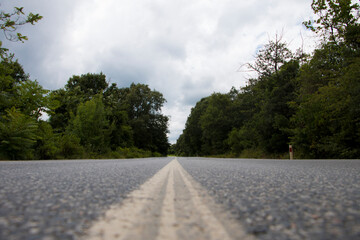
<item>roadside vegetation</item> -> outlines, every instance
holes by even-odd
[[[161,93],[143,84],[132,84],[128,87],[119,88],[115,83],[111,84],[103,73],[90,73],[71,77],[63,88],[51,91],[44,89],[37,81],[30,78],[14,55],[0,44],[0,159],[61,159],[84,158],[128,158],[158,156],[163,156],[169,153],[184,156],[209,156],[263,158],[286,158],[289,144],[293,145],[296,158],[360,158],[360,37],[359,4],[349,0],[314,0],[311,6],[317,18],[304,22],[304,26],[319,36],[318,46],[313,53],[307,54],[300,49],[293,53],[279,35],[259,49],[253,63],[246,64],[246,68],[257,73],[256,77],[249,79],[247,86],[238,89],[234,87],[227,93],[215,93],[198,101],[191,111],[182,134],[175,145],[170,146],[167,138],[169,117],[163,115],[161,110],[166,100]],[[14,8],[13,12],[0,11],[0,27],[6,40],[23,42],[28,39],[17,30],[21,25],[35,24],[43,18],[39,14],[25,14],[23,8]]]
[[[247,86],[237,89],[233,87],[227,94],[215,93],[200,100],[192,109],[183,132],[172,149],[176,154],[184,156],[210,156],[272,158],[284,158],[288,150],[288,144],[294,145],[295,158],[360,158],[360,38],[359,5],[349,0],[314,0],[311,6],[317,16],[316,20],[304,22],[306,28],[318,34],[320,40],[317,49],[311,54],[306,54],[302,50],[291,52],[279,36],[265,44],[263,48],[259,50],[253,63],[247,64],[248,68],[257,73],[257,77],[249,80]]]
[[[161,113],[161,109],[166,100],[161,93],[143,84],[132,84],[128,87],[120,88],[115,84],[110,84],[103,73],[90,73],[70,78],[64,88],[51,91],[44,89],[36,80],[32,80],[15,57],[9,50],[2,47],[2,41],[0,43],[0,159],[61,159],[84,158],[132,158],[158,156],[166,156],[169,145],[167,136],[169,119]],[[19,26],[27,24],[34,24],[43,18],[37,14],[25,14],[23,8],[14,8],[14,12],[8,13],[0,10],[0,27],[8,41],[24,41],[28,38],[17,31]]]

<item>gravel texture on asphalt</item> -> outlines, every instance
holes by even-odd
[[[93,160],[14,162],[0,162],[0,239],[13,240],[24,239],[28,240],[42,239],[46,240],[59,239],[65,240],[78,238],[90,226],[91,222],[98,218],[107,210],[110,205],[123,201],[127,194],[137,188],[169,162],[171,158],[159,158],[153,159],[109,160]]]
[[[190,174],[196,180],[202,184],[217,201],[225,206],[237,219],[243,223],[248,233],[254,234],[260,239],[348,239],[360,239],[360,161],[354,160],[304,160],[300,161],[272,160],[256,160],[188,158],[178,158],[179,162]]]

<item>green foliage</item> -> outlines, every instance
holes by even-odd
[[[187,120],[183,134],[179,138],[176,143],[175,150],[178,155],[193,156],[203,155],[202,148],[203,143],[202,136],[202,129],[200,123],[200,119],[203,113],[206,109],[208,105],[208,98],[203,98],[197,103],[195,107],[191,109],[191,112]]]
[[[256,142],[256,133],[252,128],[248,127],[246,125],[239,129],[235,128],[229,133],[228,143],[231,148],[231,152],[236,156],[239,156],[244,150],[253,148]]]
[[[353,4],[349,1],[327,1],[322,3],[313,1],[313,10],[320,16],[316,23],[315,31],[319,32],[325,39],[320,49],[317,49],[312,59],[302,70],[299,78],[300,88],[296,108],[296,112],[292,118],[294,126],[292,140],[300,156],[304,158],[358,158],[360,154],[359,135],[359,120],[360,116],[359,105],[360,83],[359,62],[360,47],[359,4]]]
[[[13,58],[7,58],[0,61],[0,77],[1,81],[0,104],[1,130],[1,155],[7,159],[30,159],[39,153],[35,150],[37,144],[35,144],[41,135],[38,126],[38,120],[43,112],[48,111],[50,106],[49,100],[47,96],[48,91],[44,89],[35,81],[31,81],[17,60],[13,62]],[[50,148],[48,146],[43,148]],[[46,150],[44,149],[39,152]]]
[[[304,23],[306,27],[321,35],[323,40],[310,59],[304,58],[304,54],[293,54],[287,49],[286,44],[281,42],[281,38],[269,42],[258,53],[253,64],[247,66],[258,73],[258,78],[250,79],[248,85],[238,91],[232,89],[228,94],[231,100],[225,104],[222,98],[214,98],[214,94],[206,99],[207,105],[200,109],[203,100],[199,101],[188,118],[186,126],[175,147],[178,154],[189,155],[204,155],[248,157],[273,157],[282,158],[287,157],[288,146],[289,142],[294,146],[295,156],[305,158],[359,158],[360,154],[360,59],[360,42],[359,5],[349,0],[313,0],[312,8],[319,18]],[[225,135],[229,149],[224,148],[220,141]],[[198,139],[201,144],[194,144],[193,139]]]
[[[248,85],[238,90],[233,88],[226,94],[216,93],[200,100],[191,111],[182,134],[175,145],[171,147],[169,152],[189,156],[203,156],[254,157],[258,158],[271,157],[283,158],[287,156],[288,144],[294,144],[295,156],[306,158],[359,158],[360,152],[360,40],[359,5],[349,0],[314,0],[311,7],[318,18],[304,23],[307,28],[319,34],[323,39],[319,46],[309,59],[302,52],[295,54],[291,52],[278,36],[258,51],[253,64],[247,64],[248,68],[258,73],[258,77],[249,80]],[[0,41],[0,156],[4,159],[21,159],[100,158],[104,157],[123,158],[148,157],[166,155],[170,146],[167,138],[169,118],[161,113],[161,109],[166,101],[162,94],[143,84],[133,84],[129,87],[118,88],[116,84],[109,85],[104,74],[87,74],[71,77],[64,88],[50,92],[42,88],[38,82],[31,80],[17,60],[3,48]],[[26,37],[17,32],[18,27],[28,23],[33,24],[40,20],[41,16],[34,14],[25,15],[22,8],[15,8],[11,14],[0,10],[0,27],[9,41],[25,41]],[[50,115],[49,122],[45,122],[39,119],[44,111]]]
[[[71,77],[63,89],[59,89],[51,92],[45,89],[36,81],[32,81],[12,54],[9,54],[0,41],[0,156],[4,159],[42,159],[81,158],[85,157],[92,158],[104,157],[111,152],[124,157],[142,157],[166,155],[169,145],[167,137],[168,129],[168,117],[161,114],[161,108],[166,101],[162,94],[142,84],[133,84],[128,88],[118,88],[115,83],[109,86],[104,73],[96,74],[90,73]],[[34,24],[43,18],[39,15],[31,13],[25,14],[22,7],[15,7],[13,12],[9,13],[0,10],[0,28],[8,40],[22,42],[28,38],[17,31],[19,27],[28,23]],[[48,123],[40,119],[43,113],[47,113],[49,117]]]
[[[49,100],[46,95],[49,91],[42,88],[42,86],[36,81],[27,80],[22,82],[16,88],[16,95],[15,93],[16,98],[14,101],[14,105],[22,111],[25,114],[33,117],[38,120],[42,113],[42,112],[46,112],[47,108],[49,105]]]
[[[110,141],[111,149],[114,150],[118,147],[130,147],[134,145],[133,136],[133,132],[131,127],[129,124],[129,119],[127,110],[127,106],[124,99],[126,95],[125,89],[120,89],[113,83],[110,87],[105,90],[103,96],[103,100],[104,104],[108,111],[110,113],[108,117],[111,124],[112,132],[111,131]]]
[[[109,124],[108,120],[106,118],[106,114],[103,102],[102,101],[102,95],[97,95],[89,101],[80,104],[77,109],[77,114],[73,119],[70,126],[70,130],[76,134],[80,139],[80,143],[89,151],[96,153],[102,153],[107,151],[108,141],[110,133]]]
[[[314,20],[305,21],[304,24],[307,28],[319,34],[324,38],[324,42],[333,42],[338,43],[343,41],[346,37],[348,29],[354,26],[359,26],[358,22],[359,18],[359,4],[355,3],[353,4],[351,0],[314,0],[311,6],[315,14],[317,14],[318,18]]]
[[[167,136],[168,130],[168,124],[169,118],[161,114],[161,108],[166,101],[161,93],[150,89],[147,85],[141,84],[131,84],[130,88],[126,89],[124,101],[129,117],[129,123],[133,132],[134,145],[139,148],[148,150],[166,155],[169,145]]]
[[[36,133],[37,129],[37,125],[36,121],[32,118],[25,115],[15,108],[11,108],[10,110],[6,110],[6,115],[0,119],[0,154],[3,158],[15,160],[20,159],[31,159],[33,155],[33,147],[36,141],[37,137]]]
[[[75,76],[75,75],[69,79],[65,87],[66,90],[79,98],[84,100],[87,101],[93,96],[97,94],[103,93],[103,91],[107,88],[108,84],[106,81],[106,76],[102,73],[98,74],[94,74],[88,73],[89,74],[84,74],[80,76]]]
[[[28,76],[24,72],[22,67],[17,60],[13,62],[13,58],[9,58],[1,60],[0,65],[0,111],[5,114],[5,110],[10,108],[15,105],[15,101],[20,102],[17,100],[18,94],[18,85],[24,81],[28,80]]]
[[[29,38],[23,35],[17,31],[20,26],[24,25],[29,23],[33,25],[37,22],[43,18],[38,14],[29,13],[27,16],[24,12],[24,7],[14,7],[13,12],[6,12],[0,9],[0,28],[3,32],[6,39],[10,41],[19,41],[23,42]],[[8,54],[8,49],[2,47],[2,41],[0,41],[0,58],[3,60],[10,56]]]
[[[64,89],[59,89],[50,93],[50,100],[57,108],[50,113],[50,123],[56,132],[71,132],[80,138],[80,145],[84,147],[88,153],[88,157],[101,157],[112,151],[116,155],[116,149],[120,148],[129,149],[143,149],[144,151],[159,152],[165,156],[169,146],[167,137],[168,129],[168,117],[161,114],[161,109],[165,101],[161,93],[151,90],[147,85],[139,84],[133,84],[128,88],[118,88],[116,84],[108,85],[105,75],[101,73],[99,74],[86,74],[70,78]],[[142,154],[146,156],[149,154]]]
[[[111,158],[123,159],[124,158],[140,158],[157,157],[161,157],[162,155],[160,153],[152,152],[148,150],[143,150],[135,147],[127,148],[118,147],[116,150],[111,153]]]
[[[28,76],[24,72],[23,68],[18,62],[11,59],[6,59],[0,62],[0,76],[1,82],[0,89],[1,87],[0,100],[0,109],[3,113],[7,109],[14,107],[18,109],[23,113],[37,119],[41,116],[43,112],[46,112],[52,108],[52,103],[47,95],[49,91],[42,88],[37,81],[31,81]]]
[[[208,99],[208,105],[206,109],[202,114],[199,120],[202,132],[202,151],[206,154],[212,154],[216,155],[227,151],[227,145],[225,141],[230,130],[232,121],[231,116],[231,110],[232,100],[228,94],[221,94],[217,93],[211,95]]]
[[[92,99],[96,94],[102,94],[108,85],[106,81],[106,77],[103,73],[97,74],[93,74],[89,73],[78,76],[74,76],[69,79],[64,89],[60,89],[53,91],[50,95],[50,102],[55,106],[54,110],[50,115],[50,122],[53,128],[59,131],[64,131],[68,125],[71,118],[71,114],[76,114],[78,106],[82,103],[84,103]]]
[[[293,53],[287,48],[287,44],[281,40],[281,37],[276,36],[275,40],[268,41],[270,43],[265,44],[263,48],[259,50],[256,56],[254,64],[246,64],[250,69],[256,71],[259,75],[260,78],[264,76],[266,77],[270,76],[275,73],[276,74],[282,65],[290,60],[294,57]]]
[[[233,88],[228,94],[222,94],[216,93],[200,101],[191,112],[186,124],[185,128],[177,143],[175,148],[178,154],[185,155],[217,155],[217,156],[231,152],[230,156],[238,155],[247,149],[260,149],[262,153],[269,155],[272,153],[278,154],[287,151],[290,133],[290,118],[293,112],[288,103],[296,99],[295,91],[297,84],[296,78],[299,71],[299,60],[295,59],[293,60],[285,61],[285,57],[294,55],[285,47],[286,45],[278,41],[265,45],[265,51],[260,51],[261,57],[259,55],[256,63],[259,71],[259,78],[249,80],[249,85],[243,88],[239,91]],[[283,56],[275,59],[270,56]],[[270,57],[264,57],[266,52]]]
[[[19,41],[23,42],[28,39],[27,37],[22,35],[21,33],[17,32],[18,27],[29,23],[33,25],[37,22],[43,18],[38,14],[29,13],[27,16],[24,12],[24,8],[22,7],[14,7],[13,11],[9,13],[5,12],[2,9],[0,12],[0,28],[3,32],[6,38],[11,41]]]
[[[81,139],[74,134],[70,133],[64,133],[66,134],[62,135],[59,141],[59,147],[58,158],[63,159],[74,159],[83,158],[85,152],[84,148],[80,143]]]
[[[56,159],[58,158],[58,154],[60,150],[59,147],[59,140],[57,136],[55,135],[51,126],[48,122],[41,121],[38,123],[37,136],[37,141],[34,148],[35,150],[35,158],[38,159]]]
[[[297,111],[292,120],[296,126],[294,130],[293,142],[299,151],[302,157],[307,158],[358,158],[360,151],[359,139],[360,113],[359,109],[360,95],[360,84],[359,80],[360,72],[360,60],[359,60],[342,70],[343,75],[338,78],[327,85],[322,87],[315,93],[307,96],[300,104]]]
[[[165,100],[159,92],[150,90],[147,85],[134,84],[129,88],[118,89],[114,84],[109,88],[104,74],[87,74],[70,78],[68,83],[64,89],[60,89],[50,92],[42,88],[37,81],[31,81],[18,62],[9,58],[0,62],[1,93],[0,98],[0,112],[2,132],[4,139],[1,144],[1,157],[7,159],[47,159],[70,158],[98,158],[106,156],[112,150],[116,152],[117,148],[131,149],[135,151],[134,156],[129,153],[123,156],[128,157],[154,156],[155,151],[165,156],[168,148],[167,129],[168,117],[161,114],[161,108]],[[40,118],[45,111],[50,117],[49,122],[43,122]],[[27,130],[18,128],[21,124],[28,126]],[[21,143],[26,146],[21,151],[17,151]]]

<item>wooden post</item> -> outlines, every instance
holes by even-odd
[[[290,160],[293,160],[293,150],[292,145],[289,145],[289,150]]]

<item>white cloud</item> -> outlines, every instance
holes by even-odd
[[[307,45],[313,43],[300,23],[311,17],[311,0],[302,1],[294,0],[249,1],[227,0],[175,0],[171,1],[161,0],[65,0],[59,1],[29,0],[10,3],[19,6],[24,6],[27,11],[38,12],[45,17],[38,25],[24,28],[25,33],[31,38],[26,44],[11,44],[11,48],[29,73],[45,87],[52,89],[63,87],[70,76],[74,74],[103,71],[112,82],[117,82],[119,86],[127,86],[132,82],[142,82],[163,93],[168,102],[162,112],[171,116],[169,139],[174,142],[183,129],[190,110],[200,99],[214,92],[226,92],[233,86],[237,87],[244,86],[246,82],[246,73],[236,71],[241,64],[251,61],[258,47],[265,43],[277,33],[284,31],[284,38],[294,50],[302,45],[300,34],[301,30]],[[14,1],[4,0],[8,3]]]

